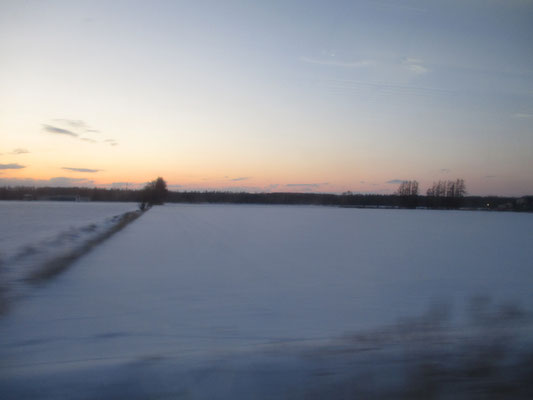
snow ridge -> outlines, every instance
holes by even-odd
[[[62,232],[53,237],[34,244],[25,246],[17,252],[4,260],[0,259],[0,313],[6,310],[9,301],[23,294],[28,285],[41,282],[54,276],[66,269],[77,259],[139,217],[143,213],[140,211],[131,211],[108,218],[99,224],[93,223],[80,227],[70,229]]]

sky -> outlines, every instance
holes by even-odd
[[[533,195],[533,0],[455,0],[267,1],[52,1],[0,0],[0,185],[138,187],[161,175],[172,190],[229,190],[262,191],[393,193],[402,180],[418,180],[423,193],[434,181],[464,178],[469,195]]]

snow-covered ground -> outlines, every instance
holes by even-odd
[[[7,259],[21,252],[25,249],[55,238],[62,233],[76,231],[92,224],[98,224],[112,216],[136,209],[136,203],[63,202],[49,201],[30,202],[26,201],[0,201],[0,259]]]
[[[107,397],[151,398],[156,395],[191,398],[257,397],[258,389],[263,398],[285,396],[288,376],[293,390],[312,383],[316,372],[331,383],[333,371],[346,371],[346,364],[355,360],[315,357],[312,362],[304,362],[295,349],[328,347],[334,339],[347,338],[358,332],[371,332],[424,313],[434,304],[451,308],[451,326],[460,326],[468,320],[464,312],[474,296],[486,296],[495,304],[511,304],[521,310],[533,310],[533,245],[533,214],[410,210],[369,210],[320,207],[215,205],[166,205],[152,209],[42,287],[36,288],[0,320],[0,392],[9,398],[56,397],[82,398]],[[364,354],[358,361],[369,366]],[[301,398],[301,392],[289,392]]]
[[[97,203],[5,201],[0,203],[0,287],[3,297],[12,297],[19,294],[23,288],[23,281],[57,258],[71,254],[81,248],[87,243],[110,229],[119,222],[123,214],[136,209],[136,203]]]

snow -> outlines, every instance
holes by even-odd
[[[115,203],[42,201],[37,202],[21,201],[0,201],[0,259],[7,259],[19,253],[25,248],[52,239],[65,232],[79,229],[91,224],[96,224],[111,216],[124,213],[136,209],[136,203]]]
[[[193,371],[209,369],[218,362],[242,366],[241,354],[272,346],[293,346],[325,342],[356,332],[366,331],[395,323],[399,319],[422,315],[431,304],[450,304],[456,324],[464,323],[464,308],[472,296],[487,295],[496,303],[510,302],[529,310],[533,309],[533,274],[530,269],[533,256],[533,218],[532,214],[414,210],[370,210],[304,206],[183,205],[166,205],[153,208],[127,227],[71,266],[69,270],[33,291],[0,320],[0,386],[11,379],[21,386],[31,375],[40,382],[47,376],[57,383],[49,392],[56,395],[59,387],[72,379],[82,386],[83,379],[71,371],[82,370],[84,375],[100,377],[125,367],[131,377],[138,373],[125,366],[137,365],[150,376],[168,375],[171,369],[182,378],[180,390],[196,383]],[[280,351],[277,359],[288,359],[284,366],[299,365],[290,352]],[[258,365],[246,358],[245,366]]]
[[[86,203],[64,202],[32,202],[10,201],[0,203],[0,282],[2,287],[8,291],[7,297],[19,296],[24,289],[24,281],[30,274],[38,272],[49,262],[66,255],[70,254],[113,227],[124,213],[135,209],[135,203]]]

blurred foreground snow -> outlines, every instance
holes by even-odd
[[[167,205],[155,208],[74,264],[71,268],[21,300],[0,322],[0,397],[5,398],[293,398],[331,398],[372,397],[378,388],[391,397],[402,386],[417,391],[404,396],[426,398],[445,381],[470,393],[480,383],[484,394],[505,390],[531,372],[525,366],[531,353],[529,312],[533,307],[531,261],[533,257],[533,215],[450,211],[365,210],[315,207],[210,205]],[[521,399],[524,393],[515,391],[513,395]]]

